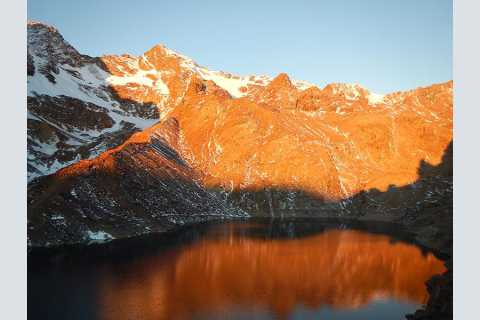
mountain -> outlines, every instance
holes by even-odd
[[[238,77],[228,73],[211,71],[199,66],[195,62],[160,45],[155,46],[139,58],[131,55],[92,57],[81,54],[66,41],[54,27],[39,22],[29,21],[27,25],[28,39],[27,49],[28,101],[28,173],[29,181],[36,177],[54,173],[59,169],[83,159],[91,158],[112,147],[117,146],[134,132],[147,128],[160,120],[180,102],[193,75],[213,81],[229,92],[234,97],[246,96],[253,89],[267,85],[272,80],[265,76]],[[294,84],[300,88],[309,87],[306,82],[298,81]]]
[[[192,60],[158,44],[138,58],[130,55],[93,57],[83,55],[65,41],[56,28],[37,22],[28,22],[28,206],[29,244],[38,246],[106,240],[171,229],[180,224],[227,216],[345,216],[392,220],[410,217],[424,205],[438,201],[441,195],[451,194],[451,169],[443,161],[450,151],[452,136],[452,81],[404,92],[378,95],[359,85],[336,83],[321,88],[303,81],[297,81],[282,73],[273,78],[265,76],[238,76],[201,67]]]

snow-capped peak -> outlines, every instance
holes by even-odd
[[[383,102],[385,96],[380,94],[374,93],[359,84],[355,83],[351,84],[347,83],[332,83],[325,86],[324,90],[331,92],[334,95],[343,95],[346,99],[351,100],[357,100],[361,98],[364,98],[368,100],[369,104],[375,104]]]

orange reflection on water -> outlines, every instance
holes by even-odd
[[[204,239],[171,253],[139,260],[122,272],[111,276],[103,282],[100,292],[103,319],[188,319],[200,315],[218,314],[236,308],[246,308],[250,310],[265,310],[273,313],[280,318],[286,318],[299,304],[315,309],[325,306],[337,309],[354,309],[379,299],[394,299],[421,304],[426,302],[428,295],[424,282],[432,276],[446,271],[443,263],[431,254],[424,255],[418,247],[404,243],[392,243],[390,237],[349,230],[331,230],[318,235],[290,240],[274,239],[257,239],[231,235],[220,239]]]

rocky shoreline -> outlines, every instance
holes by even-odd
[[[445,203],[430,210],[430,218],[423,216],[417,221],[402,219],[394,221],[388,221],[384,219],[368,217],[364,218],[312,218],[319,221],[325,221],[331,223],[341,224],[360,229],[365,229],[377,233],[386,233],[390,226],[408,235],[405,241],[411,241],[425,249],[432,252],[439,258],[446,262],[447,271],[443,274],[434,276],[425,284],[429,293],[429,299],[424,309],[417,310],[414,314],[405,315],[408,320],[445,319],[453,319],[453,280],[452,273],[453,269],[452,260],[452,236],[451,229],[445,228],[449,221],[441,223],[431,219],[436,215],[443,216],[447,213],[451,213],[451,206]],[[146,236],[159,236],[166,240],[178,237],[190,229],[196,229],[203,224],[235,221],[239,219],[246,220],[270,219],[268,218],[260,218],[217,216],[197,216],[179,223],[172,224],[164,229],[123,239],[107,239],[103,241],[97,241],[48,247],[29,247],[29,257],[50,254],[54,252],[67,252],[71,249],[82,250],[98,249],[97,244],[101,247],[108,246],[114,247],[123,240],[131,241],[140,240]],[[297,217],[295,218],[285,218],[285,221],[312,219],[308,218]],[[281,218],[272,218],[276,220],[284,220]],[[379,222],[381,227],[375,228]],[[92,248],[91,244],[95,244]]]

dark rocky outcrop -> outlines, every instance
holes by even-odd
[[[129,237],[147,233],[167,231],[186,223],[230,216],[246,216],[242,210],[235,208],[224,201],[215,193],[205,189],[193,179],[196,174],[161,135],[162,129],[175,127],[174,121],[168,121],[146,138],[144,133],[136,133],[123,145],[116,149],[112,149],[93,160],[83,160],[72,167],[68,167],[55,174],[35,180],[28,187],[28,228],[29,244],[33,247],[95,242],[95,241]],[[167,137],[171,143],[178,137]]]

